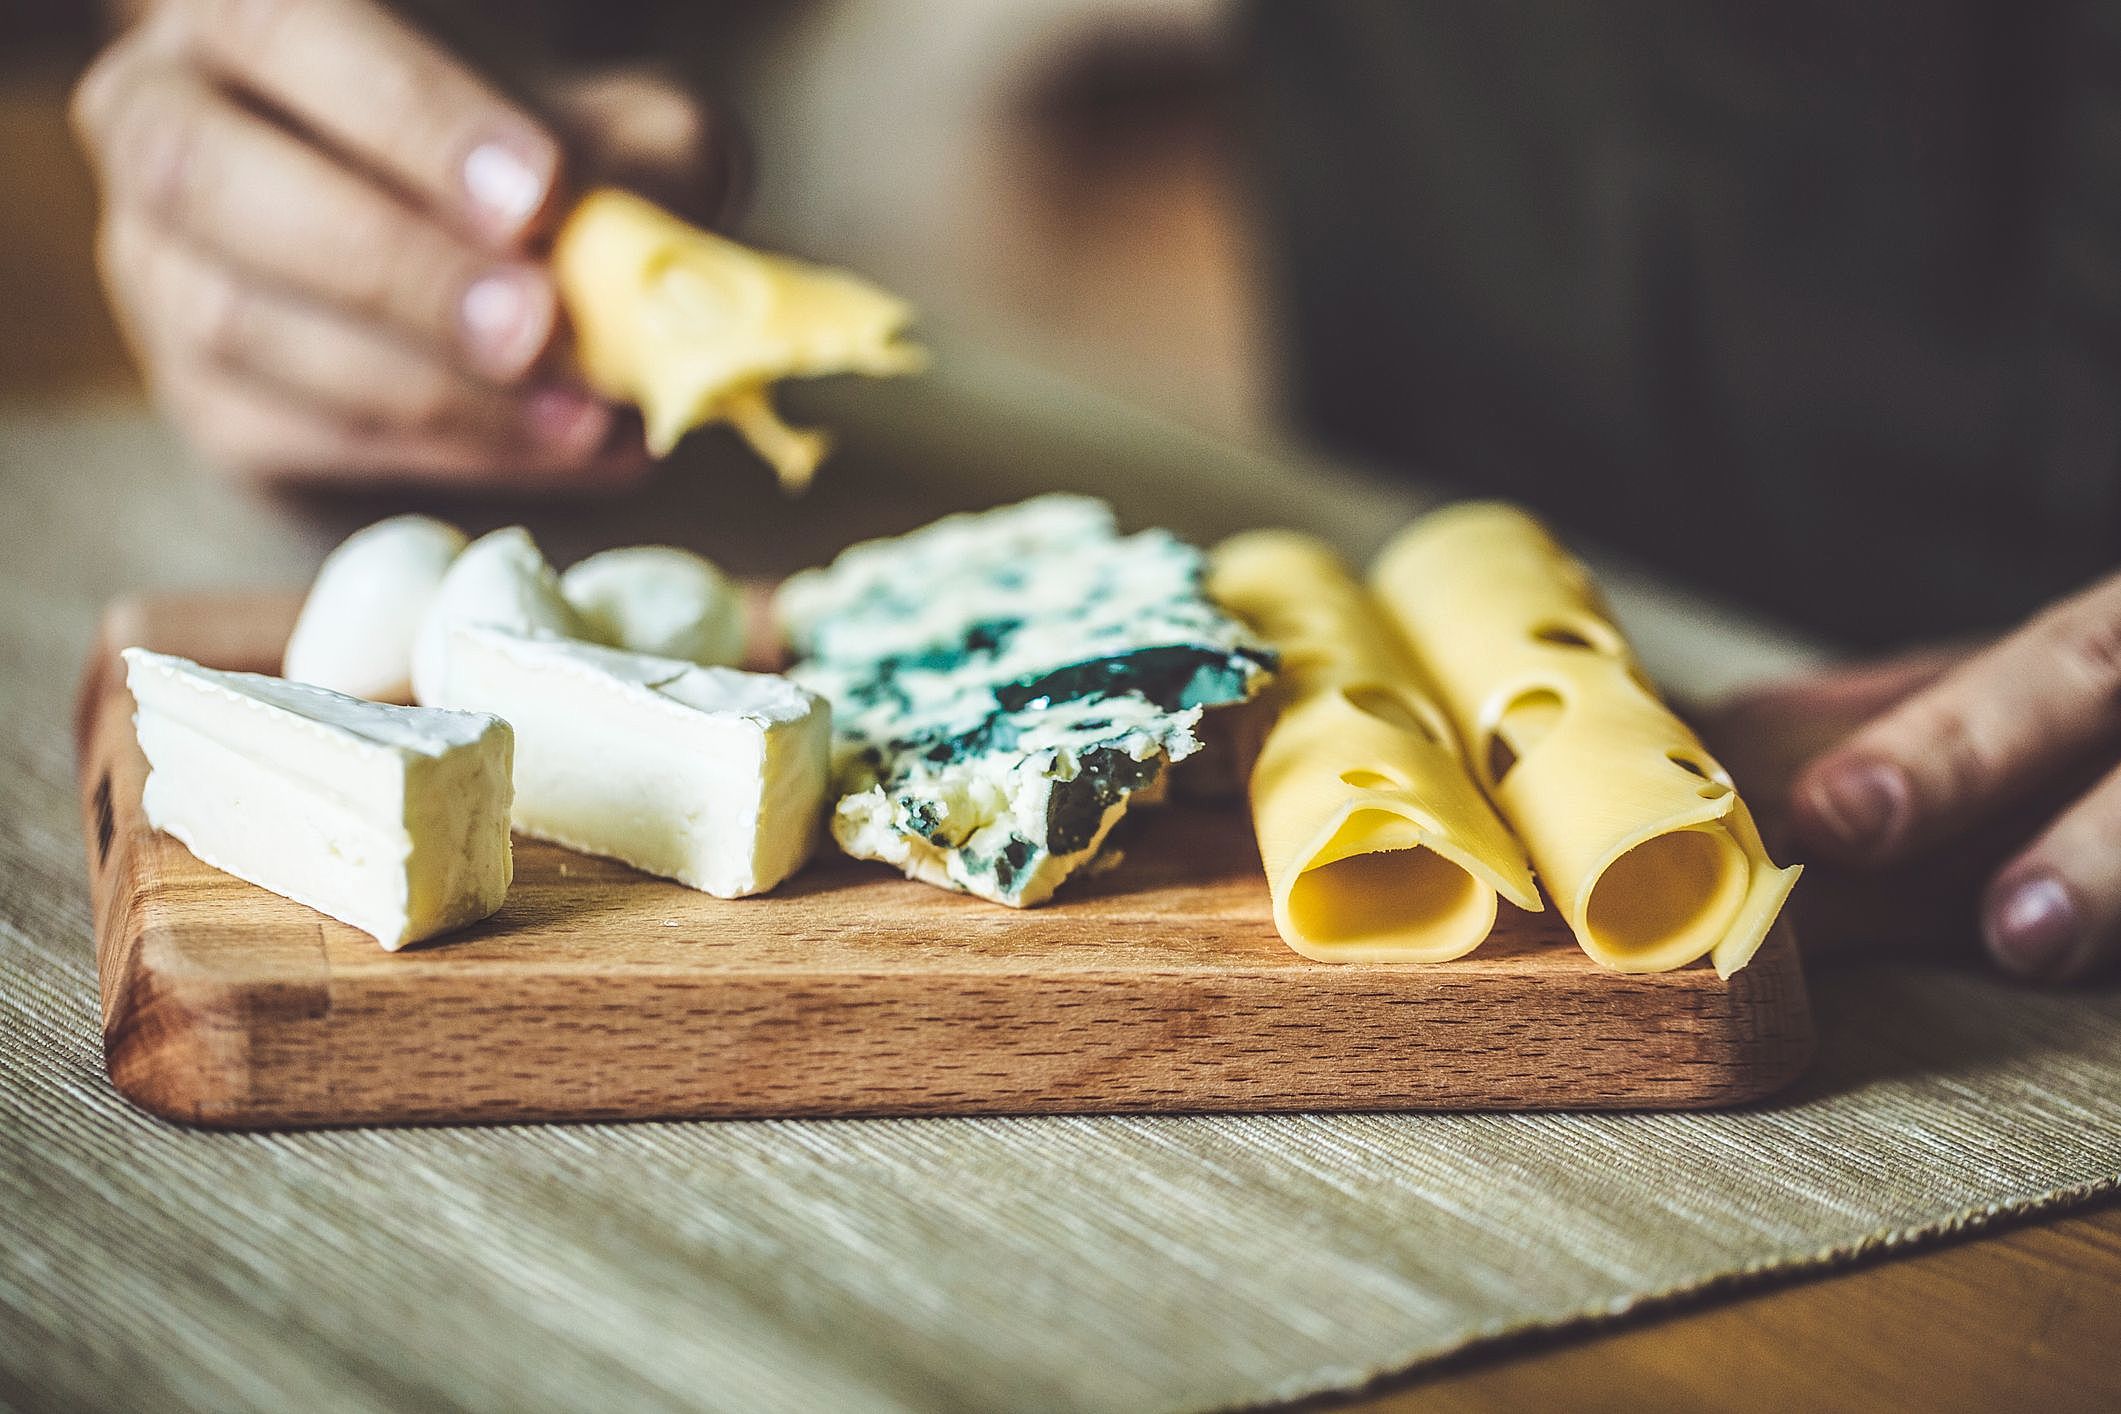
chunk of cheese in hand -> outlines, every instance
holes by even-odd
[[[1544,885],[1587,954],[1607,967],[1626,972],[1661,972],[1708,956],[1726,978],[1749,961],[1774,924],[1800,871],[1771,863],[1749,810],[1697,737],[1657,697],[1599,600],[1588,573],[1530,516],[1511,505],[1477,502],[1449,508],[1419,521],[1387,546],[1372,571],[1378,595],[1436,679],[1442,704],[1472,749],[1473,766],[1530,855]]]
[[[1210,595],[1257,630],[1278,653],[1282,669],[1266,700],[1279,714],[1268,731],[1250,778],[1250,798],[1279,933],[1292,949],[1314,960],[1332,962],[1439,962],[1464,955],[1486,939],[1496,918],[1498,893],[1528,911],[1542,908],[1525,854],[1467,772],[1453,733],[1407,652],[1370,597],[1325,543],[1291,531],[1258,531],[1227,540],[1210,556]]]
[[[926,363],[924,351],[900,340],[915,314],[910,305],[848,273],[760,252],[691,226],[646,200],[611,188],[588,194],[567,218],[556,238],[554,268],[585,372],[597,391],[640,406],[651,451],[666,455],[688,430],[727,421],[773,466],[787,490],[805,486],[830,446],[824,434],[788,427],[772,408],[770,387],[780,379],[846,373],[886,376],[916,371]]]
[[[142,801],[149,823],[184,842],[202,861],[366,931],[391,950],[486,917],[500,907],[513,876],[509,834],[511,733],[508,723],[486,714],[381,705],[283,679],[208,669],[184,659],[130,647],[124,653],[140,745],[151,766]]]
[[[823,700],[784,678],[643,655],[580,642],[467,625],[455,629],[446,661],[443,701],[504,716],[516,732],[514,824],[521,833],[627,863],[726,899],[763,892],[794,873],[810,853],[824,802],[830,742],[830,712]]]
[[[420,514],[388,518],[357,531],[327,555],[304,603],[283,658],[286,677],[361,698],[393,702],[411,701],[412,655],[418,630],[449,568],[466,546],[466,536],[455,526]]]

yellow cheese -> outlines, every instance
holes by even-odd
[[[709,423],[728,422],[777,472],[787,490],[805,486],[830,446],[825,434],[788,426],[772,407],[771,385],[780,379],[852,372],[883,376],[915,371],[926,361],[922,350],[899,339],[915,313],[909,305],[850,274],[759,252],[696,228],[637,196],[602,188],[587,195],[561,226],[553,256],[559,289],[573,324],[583,369],[599,393],[640,405],[651,451],[666,455],[686,432]]]
[[[1272,691],[1281,713],[1267,733],[1250,780],[1251,804],[1279,933],[1301,955],[1324,962],[1438,962],[1465,955],[1487,937],[1496,918],[1498,892],[1529,911],[1542,907],[1523,851],[1469,777],[1448,724],[1406,652],[1365,591],[1324,543],[1291,532],[1262,531],[1227,540],[1210,558],[1210,595],[1254,626],[1281,654],[1282,670]]]
[[[1773,925],[1800,871],[1770,862],[1752,818],[1726,774],[1697,738],[1656,696],[1599,599],[1587,573],[1531,516],[1507,504],[1475,503],[1449,508],[1414,524],[1385,549],[1372,575],[1379,597],[1436,682],[1442,704],[1470,748],[1475,770],[1530,854],[1542,882],[1589,956],[1624,973],[1665,971],[1708,956],[1726,978],[1749,961]]]

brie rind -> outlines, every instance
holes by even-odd
[[[823,804],[830,746],[830,712],[823,699],[784,678],[696,664],[547,636],[526,636],[488,627],[464,626],[452,632],[441,700],[506,717],[516,731],[514,826],[527,835],[612,858],[726,899],[763,892],[792,874],[808,858]]]
[[[185,843],[202,861],[362,929],[391,950],[486,917],[500,906],[513,876],[509,834],[511,732],[508,722],[482,713],[382,705],[284,679],[205,668],[181,658],[129,647],[124,653],[140,745],[151,767],[142,800],[149,823]]]

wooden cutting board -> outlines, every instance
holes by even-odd
[[[1608,974],[1589,962],[1555,918],[1504,908],[1494,936],[1469,958],[1437,966],[1319,965],[1281,945],[1243,808],[1144,811],[1121,866],[1024,912],[944,892],[829,852],[773,895],[726,902],[547,844],[517,840],[515,885],[498,915],[450,938],[391,955],[354,929],[199,863],[181,844],[150,829],[139,806],[145,773],[116,649],[133,643],[231,669],[274,671],[297,601],[286,595],[136,598],[112,607],[83,678],[76,727],[108,1068],[118,1089],[147,1110],[187,1123],[230,1127],[714,1116],[1397,1109],[1688,1108],[1735,1104],[1772,1092],[1802,1069],[1814,1041],[1798,957],[1782,931],[1728,984],[1703,965],[1648,978]]]

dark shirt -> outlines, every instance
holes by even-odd
[[[1259,0],[1244,13],[1247,110],[1294,409],[1332,444],[1476,492],[1522,498],[1571,527],[1855,645],[1997,628],[2116,564],[2121,529],[2121,15],[2095,6],[1953,0],[1525,1]]]

